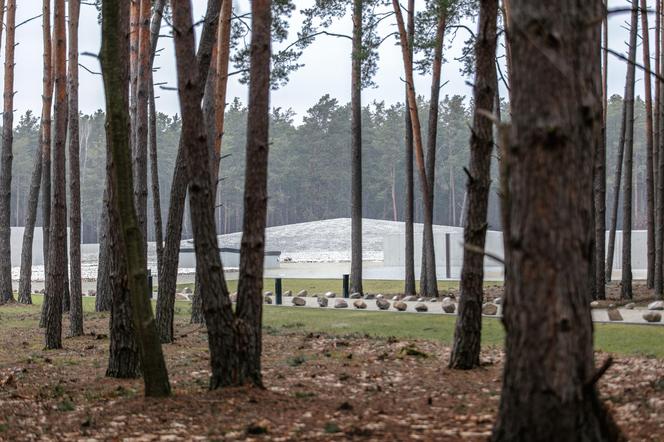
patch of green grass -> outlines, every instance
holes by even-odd
[[[422,315],[396,312],[352,311],[305,309],[288,308],[272,306],[264,306],[264,325],[274,331],[283,330],[294,322],[304,324],[296,330],[300,332],[328,333],[335,335],[367,335],[378,338],[423,339],[439,341],[451,345],[453,340],[456,317],[445,315]],[[664,358],[664,346],[660,345],[664,338],[664,327],[648,325],[614,324],[595,324],[595,348],[602,351],[625,355],[653,356],[659,358]],[[504,342],[504,329],[499,318],[483,318],[482,331],[482,346],[502,346]]]

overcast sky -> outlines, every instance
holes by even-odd
[[[305,51],[300,62],[306,65],[291,76],[290,84],[272,93],[272,106],[291,108],[300,116],[324,94],[328,93],[343,103],[350,100],[350,40],[321,37]],[[15,108],[20,115],[30,108],[39,116],[41,104],[42,48],[41,18],[18,27],[16,39],[19,45],[16,52]],[[381,46],[380,53],[379,71],[376,77],[377,88],[363,90],[364,104],[376,100],[392,103],[403,100],[403,67],[399,50],[391,40]],[[468,37],[460,30],[459,34],[453,43],[448,35],[445,57],[448,61],[444,67],[443,74],[445,85],[441,94],[470,94],[468,83],[471,79],[462,77],[460,73],[460,63],[453,59],[459,56],[464,42]],[[79,35],[80,52],[98,53],[100,45],[100,28],[97,22],[97,12],[94,7],[82,5]],[[103,86],[100,76],[90,74],[81,68],[80,75],[80,108],[82,112],[89,113],[103,107]],[[164,49],[155,61],[159,69],[155,76],[155,82],[168,82],[172,87],[176,82],[172,39],[161,39],[159,47]],[[626,52],[627,33],[624,22],[629,19],[629,13],[611,16],[609,27],[609,46],[616,51]],[[622,94],[624,87],[625,66],[623,62],[609,55],[609,92]],[[177,93],[173,91],[158,91],[157,110],[170,114],[179,113]],[[41,13],[41,2],[34,0],[18,0],[17,23]],[[293,39],[301,22],[299,9],[309,7],[314,0],[295,0],[298,9],[294,12],[291,22],[291,35]],[[229,84],[229,101],[236,96],[246,103],[247,89],[232,78]],[[420,77],[416,80],[417,94],[429,95],[429,77]],[[94,71],[99,71],[98,61],[92,57],[80,56],[80,62]],[[351,30],[348,17],[337,23],[332,30],[346,33]],[[203,15],[206,1],[202,0],[193,0],[196,19]],[[247,10],[250,4],[246,0],[236,1],[236,11],[242,12]],[[643,95],[642,74],[637,73],[637,93]],[[390,20],[386,20],[382,31],[386,33],[396,28]],[[609,1],[609,7],[614,8],[628,5],[623,1]],[[641,61],[641,47],[637,52]],[[651,28],[655,17],[651,15]],[[474,29],[476,25],[468,23]]]

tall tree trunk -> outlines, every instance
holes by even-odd
[[[420,292],[423,297],[438,297],[438,292],[433,227],[434,188],[439,106],[439,96],[443,58],[443,45],[446,26],[447,11],[442,3],[438,6],[439,12],[434,51],[428,127],[426,157],[426,169],[428,185],[430,210],[424,220],[425,227],[423,232],[422,253],[422,271],[420,277]]]
[[[407,85],[405,87],[405,162],[405,202],[404,211],[405,233],[405,296],[412,296],[416,295],[416,291],[414,257],[414,167],[413,136],[411,116],[408,110]],[[408,0],[408,27],[407,31],[411,45],[411,49],[414,41],[414,0]],[[427,271],[424,267],[426,263],[424,261],[420,270],[420,275]],[[425,289],[421,285],[420,290]],[[411,65],[408,69],[412,69]]]
[[[424,213],[424,219],[433,219],[432,208],[430,201],[428,179],[425,166],[421,128],[418,110],[414,84],[413,72],[411,68],[412,64],[412,58],[407,33],[405,28],[400,6],[397,0],[393,0],[393,7],[397,18],[397,22],[400,38],[404,68],[406,76],[408,107],[411,118],[413,134],[414,151],[419,173],[420,179]],[[432,225],[424,222],[424,235],[428,235],[433,236]],[[435,259],[431,261],[435,266]]]
[[[231,24],[233,8],[232,1],[223,1],[218,29],[214,65],[211,65],[206,84],[206,95],[204,99],[204,108],[211,107],[206,113],[206,126],[208,134],[208,144],[211,148],[211,175],[214,198],[216,202],[219,191],[218,179],[225,119],[226,100],[228,80],[228,72],[230,57],[230,42]],[[202,309],[202,300],[200,294],[200,287],[197,276],[192,303],[191,323],[203,323],[205,318]],[[210,121],[210,115],[214,115],[214,120]]]
[[[67,106],[67,81],[66,64],[67,52],[65,8],[65,0],[54,0],[54,67],[55,91],[53,157],[53,191],[52,200],[49,243],[49,255],[47,273],[47,287],[49,300],[47,304],[46,317],[46,349],[57,349],[62,347],[61,339],[62,331],[62,299],[66,292],[67,230],[66,183],[66,166]]]
[[[143,253],[147,261],[147,207],[148,185],[148,111],[150,84],[152,80],[152,70],[151,21],[151,0],[140,0],[137,31],[138,33],[136,71],[136,97],[135,138],[133,153],[133,164],[134,198],[138,225],[143,238]]]
[[[81,207],[80,184],[80,161],[78,91],[78,27],[80,11],[80,0],[69,0],[69,119],[69,166],[70,178],[69,182],[70,198],[70,212],[69,216],[70,238],[69,250],[70,254],[70,332],[72,336],[83,336],[82,284],[81,279]]]
[[[656,229],[655,266],[654,289],[656,298],[660,299],[664,298],[664,133],[661,132],[664,127],[664,100],[661,80],[656,80],[656,105],[658,130],[656,131],[657,141],[655,145],[657,159],[654,161],[657,169],[656,178]],[[662,32],[662,1],[658,0],[657,5],[656,38],[656,72],[658,75],[662,72],[664,64],[664,32]]]
[[[651,68],[649,42],[649,31],[647,7],[647,0],[640,0],[641,9],[641,13],[643,60],[644,67],[647,73],[644,77],[646,121],[646,186],[647,208],[647,288],[654,288],[655,248],[655,215],[654,192],[654,165],[653,161],[654,147],[652,91],[651,80]]]
[[[263,276],[268,189],[269,117],[271,38],[271,0],[253,0],[252,5],[252,25],[250,83],[246,151],[246,157],[253,167],[245,171],[243,232],[241,244],[240,269],[237,310],[238,322],[245,326],[238,329],[239,354],[235,356],[239,360],[238,365],[246,380],[256,385],[262,385],[261,367],[262,333]]]
[[[98,236],[99,234],[99,245],[98,266],[96,286],[95,309],[98,312],[111,311],[113,297],[112,290],[111,271],[110,246],[109,215],[108,210],[109,206],[108,201],[108,182],[106,179],[104,185],[103,201]]]
[[[625,102],[626,114],[624,165],[623,209],[622,262],[621,299],[632,299],[631,243],[632,225],[632,202],[633,196],[632,192],[634,129],[634,101],[636,50],[638,27],[638,8],[634,2],[631,20],[630,35],[630,47],[629,62],[627,68],[627,78]]]
[[[157,320],[160,337],[163,343],[173,342],[173,323],[180,243],[181,239],[187,190],[188,176],[184,151],[187,140],[180,136],[171,189],[169,209],[163,255],[163,261],[159,270],[159,277],[157,307]],[[198,78],[202,80],[197,83],[197,88],[199,107],[204,94],[205,80],[210,66],[213,49],[217,34],[218,16],[222,0],[208,0],[205,23],[200,37],[198,51],[196,55]]]
[[[480,0],[478,35],[475,45],[476,73],[474,88],[474,99],[475,107],[470,142],[470,155],[469,174],[467,187],[468,209],[464,227],[464,244],[477,250],[464,249],[460,288],[459,314],[456,324],[453,348],[449,364],[450,368],[463,369],[471,369],[480,365],[480,354],[484,269],[484,250],[486,237],[488,204],[491,181],[491,155],[493,148],[493,123],[483,112],[493,113],[497,83],[495,65],[498,0]]]
[[[362,0],[353,0],[353,9],[352,22],[353,20],[351,75],[351,220],[351,262],[350,291],[363,294],[362,275],[362,218],[363,214],[362,205],[362,115],[361,102],[362,80],[362,62],[363,58],[362,40],[363,36],[362,21],[363,10]]]
[[[102,47],[100,56],[106,94],[107,124],[107,147],[109,154],[107,158],[107,177],[109,185],[109,201],[112,224],[113,261],[127,273],[115,275],[126,279],[129,296],[134,331],[138,345],[145,386],[145,395],[154,397],[169,396],[170,384],[149,298],[147,280],[147,266],[144,254],[143,238],[138,224],[133,197],[130,122],[128,112],[128,52],[129,48],[128,31],[128,5],[124,2],[109,0],[102,3]]]
[[[608,52],[600,48],[602,68],[601,76],[603,112],[602,117],[602,127],[601,138],[597,144],[594,174],[595,243],[595,285],[597,299],[605,299],[606,295],[605,287],[606,283],[606,169],[606,130],[608,99]],[[602,46],[608,47],[608,18],[605,14],[602,23]],[[602,7],[606,9],[605,0]]]
[[[591,215],[593,151],[601,126],[601,99],[595,73],[600,64],[595,62],[599,36],[598,26],[579,26],[601,13],[601,2],[597,0],[581,2],[512,0],[512,22],[519,30],[510,36],[513,61],[511,82],[513,138],[510,148],[510,246],[506,251],[507,266],[514,272],[505,285],[504,318],[506,329],[506,356],[499,413],[492,439],[496,441],[555,441],[624,440],[611,416],[598,397],[593,352],[593,331],[586,290],[591,258],[589,220]],[[541,309],[546,302],[551,308]]]
[[[7,5],[6,42],[5,53],[3,117],[2,144],[0,162],[0,304],[14,300],[11,273],[11,195],[13,150],[14,74],[15,32],[16,0],[8,0]]]
[[[212,374],[210,389],[250,382],[256,385],[262,385],[260,373],[260,324],[262,301],[261,292],[264,239],[257,230],[264,232],[266,198],[265,189],[256,188],[256,193],[248,191],[245,197],[252,201],[246,209],[256,217],[245,217],[245,222],[253,223],[242,240],[241,286],[236,318],[233,312],[220,259],[214,223],[213,191],[209,167],[199,167],[209,161],[209,152],[200,101],[200,90],[207,71],[192,68],[197,62],[194,56],[194,36],[190,1],[174,3],[173,14],[174,28],[181,30],[175,33],[175,46],[178,74],[178,88],[183,119],[182,126],[182,139],[186,140],[184,151],[190,179],[190,202],[197,270],[200,280],[201,292],[210,348]],[[268,142],[267,138],[270,43],[270,0],[257,0],[252,3],[252,29],[249,118],[247,132],[247,153],[253,164],[251,183],[266,183]],[[259,256],[260,270],[256,270],[255,256]]]
[[[45,166],[44,157],[47,151],[50,152],[50,141],[51,111],[53,88],[51,49],[50,0],[43,0],[42,8],[43,38],[43,73],[42,96],[42,109],[40,125],[40,147],[36,151],[28,201],[28,206],[25,221],[25,227],[22,246],[20,275],[19,282],[19,302],[26,303],[31,303],[31,289],[34,229],[36,222],[39,195],[43,172]],[[42,242],[46,245],[48,237],[44,235]],[[42,192],[42,201],[46,198]],[[43,234],[47,234],[44,229]]]
[[[153,216],[155,232],[155,237],[157,261],[157,268],[160,268],[163,257],[163,225],[161,209],[161,201],[159,177],[157,133],[157,118],[156,101],[152,74],[148,83],[149,89],[149,121],[148,130],[150,157],[150,164],[152,191],[153,207]],[[150,27],[151,39],[150,75],[152,73],[152,68],[157,47],[166,0],[159,0],[155,3]]]

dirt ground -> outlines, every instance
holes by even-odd
[[[465,372],[446,369],[449,347],[429,341],[404,341],[353,336],[335,336],[299,333],[293,329],[265,329],[263,365],[266,389],[240,388],[211,392],[206,389],[209,374],[206,336],[202,328],[181,322],[176,325],[181,337],[172,345],[164,346],[175,396],[164,400],[143,399],[141,380],[118,380],[105,378],[108,344],[106,319],[101,316],[86,322],[88,334],[81,338],[65,339],[62,351],[43,351],[40,330],[24,326],[33,322],[36,315],[24,315],[1,327],[0,345],[0,441],[47,440],[165,440],[377,440],[485,440],[490,434],[500,397],[502,350],[493,348],[482,352],[483,368]],[[600,383],[600,390],[630,440],[661,440],[664,436],[664,359],[618,357]],[[0,306],[0,325],[6,316]],[[598,362],[608,357],[598,353]]]

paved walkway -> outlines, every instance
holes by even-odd
[[[600,323],[618,323],[648,325],[664,325],[664,322],[650,323],[644,320],[642,314],[648,310],[642,309],[618,309],[624,319],[621,321],[610,321],[606,309],[592,309],[592,314],[593,322]],[[428,308],[428,312],[416,312],[415,306],[421,302],[415,301],[406,301],[407,306],[407,310],[400,313],[440,314],[452,316],[456,316],[456,313],[449,314],[442,311],[442,302],[423,302]],[[292,302],[293,297],[283,297],[283,302],[282,306],[286,307],[301,308],[312,308],[321,309],[317,302],[317,298],[310,297],[304,298],[307,305],[300,307],[295,307]],[[363,300],[368,307],[363,311],[383,311],[379,309],[376,304],[376,300]],[[353,306],[354,299],[345,299],[349,307],[335,310],[350,310],[361,311]],[[338,298],[329,298],[328,305],[325,309],[335,309],[335,303]],[[499,306],[497,315],[483,315],[487,317],[499,318],[502,314],[502,306]],[[389,309],[384,311],[399,312],[391,305]],[[388,299],[388,300],[393,305],[395,301]],[[664,316],[664,312],[660,313]]]

